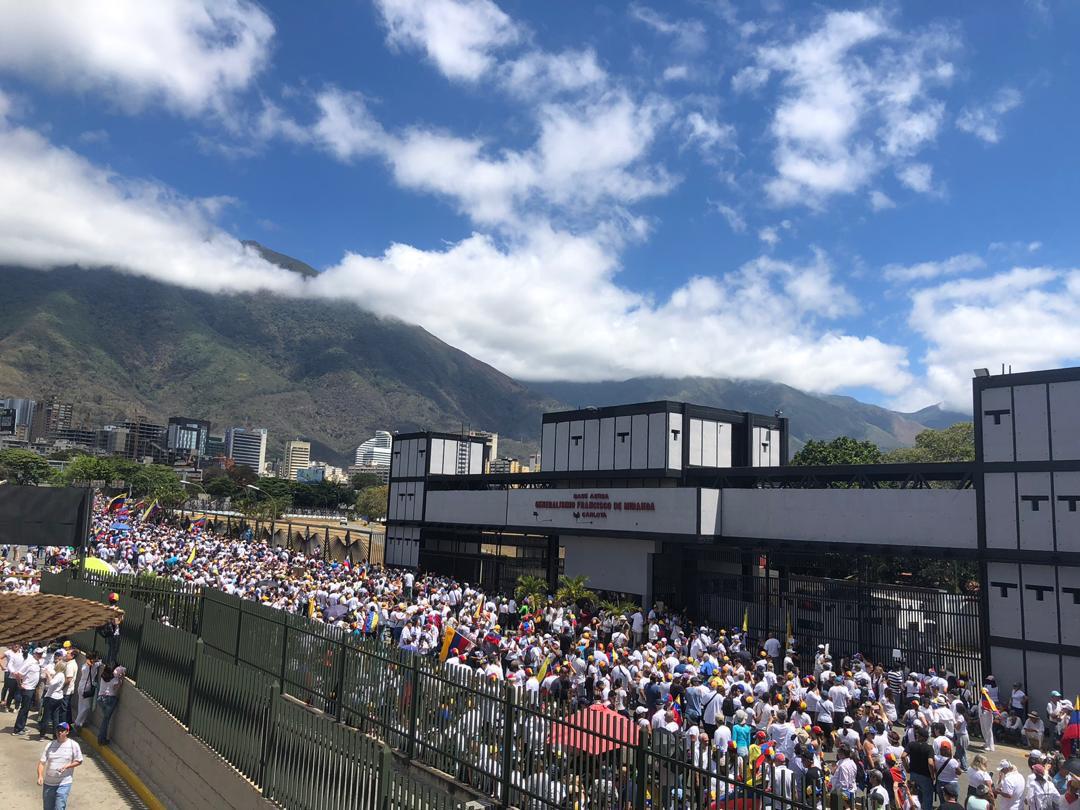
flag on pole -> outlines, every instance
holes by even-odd
[[[193,542],[190,553],[185,563],[189,566],[192,565],[196,557],[197,551],[197,543]]]
[[[363,632],[366,634],[370,634],[375,631],[379,623],[379,611],[375,608],[371,608],[365,620],[363,627]]]
[[[158,507],[158,500],[156,499],[149,504],[149,505],[141,515],[141,520],[146,521],[155,511]]]
[[[999,711],[986,688],[984,686],[981,690],[982,699],[980,705],[983,711],[986,711],[995,714]]]
[[[474,642],[466,636],[453,628],[448,626],[444,634],[442,646],[440,652],[440,663],[445,663],[446,659],[451,655],[460,655],[474,645]]]
[[[546,678],[548,670],[554,661],[554,655],[549,654],[544,659],[537,673],[537,681],[541,683]]]
[[[107,513],[114,511],[119,506],[123,504],[129,493],[122,493],[115,496],[107,502],[106,509]]]
[[[748,632],[748,622],[749,610],[748,605],[744,611],[744,616],[742,624],[742,630],[744,633]]]
[[[483,610],[484,604],[484,600],[482,596],[478,600],[476,609],[474,615],[474,620],[479,620]]]

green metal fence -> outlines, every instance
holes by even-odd
[[[136,621],[126,620],[120,659],[146,691],[279,803],[300,809],[452,807],[445,795],[388,770],[389,750],[445,773],[505,807],[560,810],[569,802],[585,807],[677,807],[681,810],[704,810],[720,799],[754,809],[793,810],[822,804],[790,784],[789,770],[749,772],[746,764],[704,742],[646,733],[628,720],[589,707],[571,715],[571,706],[536,704],[505,683],[482,680],[467,670],[449,668],[374,640],[343,634],[341,629],[206,589],[195,612],[202,640],[185,631],[157,626],[150,609],[126,594],[120,602]],[[99,585],[50,578],[48,587],[89,594]],[[831,805],[851,807],[856,799],[839,797]]]

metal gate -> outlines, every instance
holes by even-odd
[[[924,672],[931,667],[968,675],[980,683],[982,674],[979,598],[932,589],[792,575],[785,578],[731,575],[714,578],[699,596],[701,615],[725,627],[741,629],[745,620],[752,638],[763,639],[771,632],[781,639],[790,631],[804,654],[815,649],[818,644],[829,644],[832,655],[847,656],[860,652],[874,662],[890,663],[898,659],[911,669]]]

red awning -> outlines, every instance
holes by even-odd
[[[551,743],[573,748],[592,754],[603,754],[626,745],[636,745],[638,741],[638,730],[633,722],[612,710],[600,704],[592,704],[562,721],[554,723],[549,739]]]

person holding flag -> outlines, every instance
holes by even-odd
[[[1068,759],[1080,758],[1080,697],[1077,697],[1074,703],[1073,709],[1068,722],[1061,736],[1059,745],[1061,753]]]
[[[979,721],[984,743],[984,751],[995,751],[993,724],[1000,713],[986,685],[981,688],[981,699],[979,707]]]

